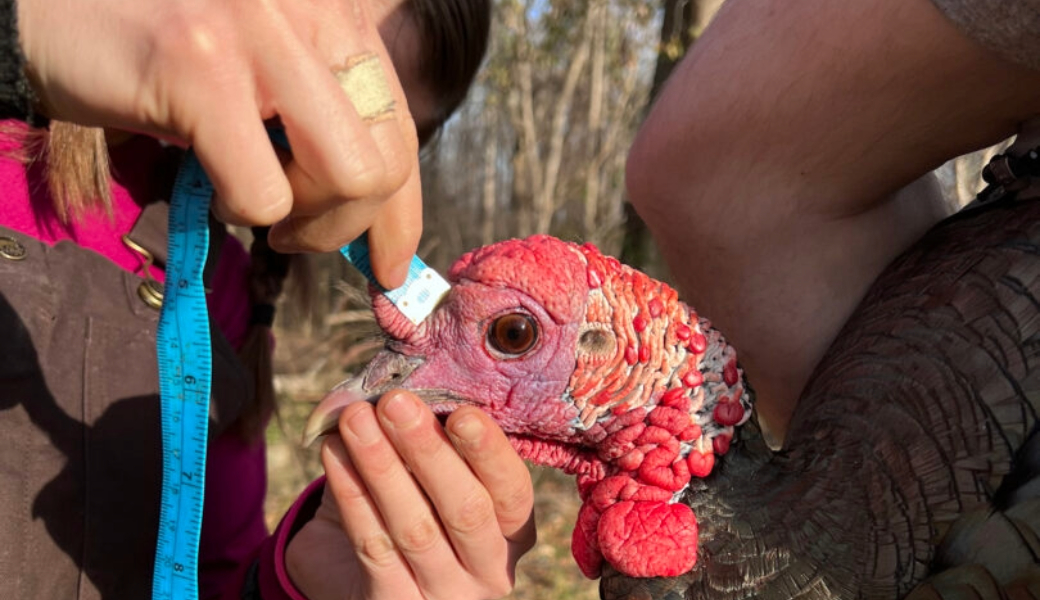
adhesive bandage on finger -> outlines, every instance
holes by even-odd
[[[378,55],[371,53],[364,53],[349,58],[342,67],[335,69],[334,73],[341,87],[353,103],[359,116],[366,122],[380,121],[391,117],[395,108],[395,101]]]

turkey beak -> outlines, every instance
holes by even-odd
[[[364,402],[375,403],[384,393],[396,388],[404,387],[409,376],[424,360],[420,357],[411,357],[389,350],[382,350],[366,367],[362,373],[335,386],[320,402],[311,414],[304,429],[302,442],[306,446],[312,444],[318,437],[336,431],[339,416],[347,406],[356,402]]]

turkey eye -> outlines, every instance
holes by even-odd
[[[494,321],[488,331],[488,340],[494,349],[504,354],[516,356],[523,354],[532,348],[537,339],[537,322],[527,314],[514,313],[501,316]]]

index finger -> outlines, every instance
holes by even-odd
[[[412,173],[405,185],[388,199],[373,221],[369,231],[369,240],[373,273],[379,282],[390,290],[404,284],[412,257],[417,252],[423,226],[422,215],[422,198],[420,177],[418,167]]]
[[[534,495],[530,473],[502,430],[488,415],[474,407],[464,406],[453,412],[447,420],[446,431],[469,466],[484,485],[493,500],[496,515],[504,536],[525,550],[533,546],[536,537],[533,515]]]
[[[380,284],[387,289],[394,289],[404,284],[412,257],[417,249],[422,230],[422,196],[418,169],[415,169],[401,188],[388,198],[371,198],[350,200],[317,216],[291,215],[271,228],[272,245],[282,252],[305,250],[333,251],[369,230],[369,240],[373,273]]]

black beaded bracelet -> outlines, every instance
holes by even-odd
[[[1020,156],[1001,154],[994,156],[983,170],[982,177],[989,185],[976,196],[979,203],[987,203],[1006,198],[1013,199],[1018,192],[1028,187],[1032,182],[1032,177],[1040,177],[1040,147],[1036,147]]]

